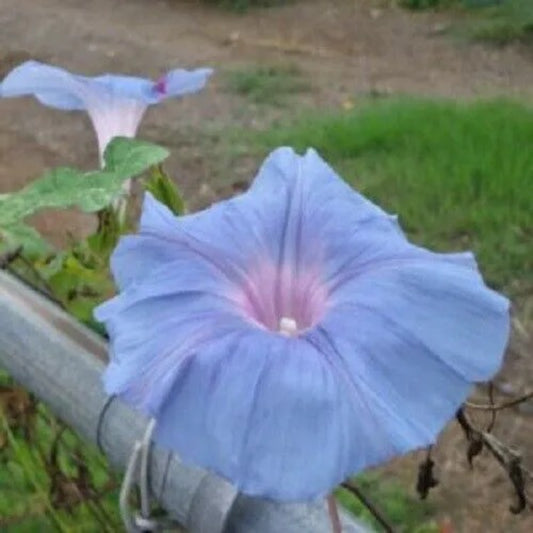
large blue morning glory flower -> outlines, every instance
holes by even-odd
[[[108,74],[95,77],[88,77],[70,73],[64,69],[34,61],[28,61],[11,70],[0,85],[0,96],[5,97],[32,95],[45,105],[62,110],[85,110],[89,114],[97,135],[101,155],[109,141],[116,136],[133,137],[147,107],[170,97],[181,96],[201,90],[212,73],[212,69],[204,68],[189,71],[181,69],[172,70],[155,82],[137,77]]]
[[[138,235],[123,237],[112,257],[112,269],[121,294],[99,307],[95,316],[107,326],[111,341],[111,361],[105,375],[105,389],[157,420],[156,443],[177,452],[185,460],[218,472],[245,493],[283,500],[305,500],[324,495],[345,478],[391,457],[432,443],[470,392],[472,383],[490,378],[500,366],[509,331],[508,300],[485,286],[471,254],[437,254],[410,244],[393,218],[345,184],[312,149],[301,157],[288,148],[279,148],[269,156],[248,192],[198,213],[178,218],[147,194]]]

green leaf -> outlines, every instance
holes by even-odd
[[[45,277],[52,292],[63,304],[70,313],[81,321],[86,322],[91,319],[94,307],[114,294],[115,289],[107,267],[103,268],[99,265],[88,265],[84,263],[84,258],[71,251],[60,254],[59,260],[53,262],[54,264],[44,266],[39,268],[39,272]]]
[[[134,177],[142,173],[149,168],[160,163],[168,157],[169,153],[166,149],[156,145],[142,141],[121,137],[115,137],[107,146],[104,153],[105,170],[119,175],[128,178]]]
[[[163,170],[160,165],[153,168],[151,174],[150,178],[145,181],[145,189],[149,192],[158,200],[164,204],[176,215],[182,215],[185,211],[185,207],[184,202],[175,184],[167,174]]]
[[[16,224],[23,219],[41,209],[75,207],[87,212],[99,211],[112,202],[121,192],[123,182],[143,172],[151,166],[159,163],[168,156],[168,151],[153,144],[126,138],[115,138],[109,144],[104,155],[105,165],[103,170],[84,173],[75,169],[65,167],[54,169],[19,191],[0,197],[0,228]]]
[[[32,260],[47,255],[52,252],[52,248],[35,229],[22,223],[0,228],[0,251],[9,248],[14,248],[22,245],[25,256]]]

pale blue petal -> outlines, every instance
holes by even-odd
[[[98,89],[117,99],[125,98],[126,99],[137,100],[145,104],[155,103],[159,101],[152,96],[154,83],[148,79],[131,76],[112,74],[105,74],[94,78],[84,77],[84,80],[96,89]]]
[[[61,68],[33,61],[28,61],[14,69],[6,76],[2,83],[2,97],[13,97],[27,95],[33,95],[43,104],[65,110],[77,110],[107,104],[113,104],[122,99],[138,100],[146,104],[155,102],[152,92],[154,84],[150,80],[128,76],[106,74],[94,78],[73,74]]]
[[[126,290],[127,286],[137,281],[142,282],[156,269],[172,261],[178,261],[184,257],[180,249],[175,247],[163,238],[141,234],[122,237],[111,258],[111,268],[115,282],[120,291]]]
[[[206,246],[216,254],[222,255],[236,267],[247,267],[251,256],[269,256],[280,264],[284,263],[303,268],[346,249],[346,239],[359,232],[365,234],[368,227],[374,229],[382,241],[402,244],[406,242],[394,219],[348,186],[311,149],[302,158],[289,148],[279,148],[272,153],[263,164],[256,179],[248,192],[236,198],[219,203],[199,213],[180,218],[179,225],[189,238],[202,246]],[[372,242],[372,235],[365,236],[366,242]],[[380,249],[380,243],[374,243],[374,249]],[[327,233],[327,242],[321,237]]]
[[[494,374],[500,367],[509,332],[509,303],[507,299],[486,287],[478,274],[470,269],[450,262],[437,256],[432,260],[424,256],[405,261],[378,263],[339,287],[331,296],[330,304],[338,315],[345,314],[353,319],[355,328],[360,316],[374,317],[375,323],[382,328],[384,322],[390,323],[390,327],[383,329],[391,334],[391,349],[398,335],[403,335],[425,347],[445,364],[456,371],[463,379],[473,382],[485,380]],[[335,320],[328,315],[326,328],[335,327]]]
[[[216,256],[207,257],[202,248],[194,247],[180,227],[179,220],[163,205],[155,200],[149,193],[145,195],[139,234],[122,238],[111,258],[111,269],[122,293],[96,309],[94,318],[105,323],[111,339],[112,361],[105,374],[106,390],[110,393],[119,394],[144,412],[154,414],[164,400],[174,377],[191,350],[217,336],[226,327],[242,326],[243,320],[239,309],[232,300],[232,284],[218,263]]]
[[[199,91],[205,84],[212,72],[212,69],[199,69],[191,71],[180,69],[172,70],[161,79],[165,84],[165,91],[162,93],[157,90],[158,84],[148,79],[138,77],[112,74],[90,77],[73,74],[61,68],[33,61],[27,61],[11,71],[2,82],[1,93],[2,97],[11,97],[27,95],[33,95],[43,104],[64,110],[85,109],[116,106],[123,100],[135,101],[145,105],[158,103],[164,98],[183,95]]]
[[[180,96],[197,92],[204,88],[208,80],[214,71],[210,68],[202,68],[193,70],[175,69],[170,71],[160,79],[156,85],[162,88],[165,90],[158,93],[160,98]]]
[[[196,261],[194,257],[185,256],[152,271],[144,283],[129,285],[129,289],[97,308],[94,314],[96,319],[104,323],[110,336],[111,365],[107,368],[104,378],[107,393],[120,394],[131,404],[148,414],[155,414],[165,397],[182,361],[199,346],[218,336],[225,327],[243,326],[243,319],[227,293],[226,286],[218,280],[216,274],[208,264]]]
[[[297,193],[296,202],[305,201],[311,212],[318,212],[339,205],[342,211],[346,211],[345,205],[349,205],[351,209],[350,221],[356,220],[361,221],[373,217],[386,217],[393,226],[396,220],[344,182],[332,168],[312,149],[308,149],[303,156],[298,155],[292,148],[282,147],[275,150],[267,157],[250,189],[258,197],[266,196],[268,198],[274,197],[281,192]],[[297,202],[293,207],[299,207]],[[332,209],[331,215],[335,216]]]
[[[28,61],[13,69],[4,79],[1,86],[1,97],[13,97],[29,95],[33,95],[43,104],[63,110],[77,110],[86,108],[81,93],[83,81],[80,77],[72,74],[63,69],[33,61]]]
[[[139,225],[139,233],[121,238],[111,257],[111,269],[116,283],[121,292],[128,285],[138,280],[143,281],[156,269],[167,264],[172,261],[177,261],[183,258],[183,247],[179,243],[182,237],[179,231],[178,220],[166,206],[154,199],[152,195],[147,192],[144,197],[141,219]]]
[[[112,342],[112,361],[106,373],[106,389],[158,419],[156,442],[178,452],[185,460],[207,467],[231,480],[245,493],[285,500],[301,500],[324,495],[346,477],[400,453],[430,444],[464,399],[473,382],[490,377],[498,370],[509,332],[508,301],[485,287],[471,254],[436,254],[409,244],[394,218],[351,190],[312,150],[302,157],[283,147],[268,158],[248,193],[193,215],[177,218],[147,194],[138,235],[123,240],[112,258],[113,272],[123,293],[98,309],[96,317],[106,323]],[[239,291],[254,289],[254,296],[269,302],[268,310],[282,311],[285,297],[299,286],[293,281],[310,273],[319,278],[318,285],[302,284],[303,289],[324,285],[328,297],[319,320],[293,339],[277,334],[278,321],[267,327],[246,314]],[[253,276],[257,266],[270,268],[268,275]]]
[[[390,443],[406,450],[432,443],[445,423],[452,418],[460,404],[466,399],[472,383],[490,378],[500,367],[509,332],[508,300],[484,287],[477,273],[444,260],[422,260],[406,262],[367,272],[341,287],[332,295],[331,310],[317,329],[307,335],[333,354],[332,360],[356,386],[367,388],[367,396],[384,409],[383,415],[371,415],[387,432]]]
[[[200,464],[229,479],[244,493],[285,500],[301,500],[323,496],[354,471],[354,457],[359,465],[372,458],[390,456],[395,452],[379,425],[363,424],[372,415],[357,392],[351,394],[337,376],[323,355],[310,344],[250,329],[227,334],[194,355],[183,368],[159,416],[155,440],[163,448],[177,449],[185,461]]]
[[[194,260],[210,265],[221,279],[235,281],[246,275],[244,271],[250,257],[258,253],[257,243],[250,236],[250,226],[243,222],[243,216],[233,216],[232,202],[221,203],[205,211],[192,215],[177,217],[172,214],[168,208],[146,193],[144,200],[138,235],[127,237],[121,240],[111,259],[112,271],[120,288],[138,279],[142,279],[151,272],[157,265],[183,258]],[[221,213],[220,224],[224,224],[223,236],[204,234],[205,226],[211,227],[211,220]],[[233,259],[239,259],[234,262],[225,249],[232,249],[235,253]],[[219,238],[225,238],[224,243]]]

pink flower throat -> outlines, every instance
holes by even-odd
[[[238,287],[236,298],[237,303],[244,313],[247,319],[269,330],[277,332],[285,336],[295,336],[316,325],[324,315],[327,307],[328,292],[318,272],[314,269],[302,269],[298,271],[289,267],[277,268],[271,264],[265,262],[249,271]]]

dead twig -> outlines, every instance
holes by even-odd
[[[530,391],[517,398],[498,404],[478,404],[469,402],[465,402],[464,406],[469,409],[481,410],[486,411],[490,411],[494,412],[502,410],[513,407],[530,399],[533,398],[533,391]]]
[[[427,452],[425,460],[419,465],[419,469],[416,489],[421,499],[426,499],[430,490],[438,485],[439,481],[435,478],[433,469],[435,464],[431,456],[432,446],[428,446]]]
[[[532,504],[528,500],[525,490],[525,485],[524,476],[531,477],[531,473],[523,467],[521,454],[517,451],[506,445],[489,432],[478,429],[474,425],[461,407],[456,414],[456,419],[462,428],[469,443],[467,457],[472,467],[472,459],[481,452],[483,448],[487,449],[500,465],[506,472],[510,481],[513,486],[517,500],[516,504],[510,506],[510,511],[514,514],[519,514],[526,508],[527,504]]]

